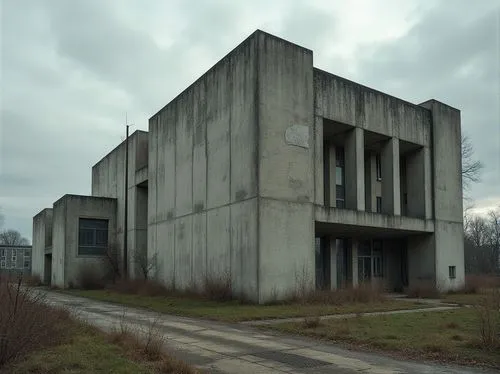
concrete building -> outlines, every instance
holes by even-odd
[[[31,274],[31,257],[32,247],[28,245],[0,245],[0,275],[5,274]]]
[[[52,281],[64,286],[74,277],[78,264],[95,257],[96,253],[78,253],[76,243],[85,244],[85,223],[95,231],[89,243],[95,246],[99,225],[107,222],[107,245],[112,242],[122,249],[124,239],[125,195],[127,190],[127,265],[130,276],[138,276],[135,254],[147,252],[147,257],[155,259],[155,275],[159,280],[184,288],[202,284],[206,276],[230,275],[233,291],[259,302],[285,297],[298,287],[337,288],[368,282],[383,284],[388,290],[398,290],[426,280],[443,290],[460,287],[464,281],[460,134],[460,111],[433,99],[416,105],[315,68],[312,51],[260,31],[256,31],[149,120],[149,132],[135,132],[128,142],[129,163],[126,170],[124,142],[92,168],[92,197],[65,197],[34,218],[34,258],[47,260],[48,251],[52,253]],[[52,229],[52,250],[47,240]],[[49,266],[36,264],[39,272]]]

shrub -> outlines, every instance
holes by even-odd
[[[304,327],[307,328],[318,328],[321,323],[320,319],[318,316],[314,316],[312,317],[305,317],[303,323]]]
[[[156,373],[177,374],[194,374],[199,372],[187,364],[170,356],[164,352],[163,348],[165,341],[161,331],[156,320],[150,323],[147,330],[131,329],[125,322],[124,316],[122,316],[119,326],[108,334],[109,341],[125,349],[126,354],[136,361],[148,361]]]
[[[479,331],[481,344],[484,349],[500,349],[500,289],[495,289],[485,295],[485,296],[476,307],[477,314],[479,319]]]
[[[42,281],[39,275],[37,274],[33,275],[31,275],[23,276],[22,279],[24,284],[28,286],[35,287],[40,286],[42,285]]]
[[[424,298],[437,299],[441,297],[440,293],[437,289],[433,281],[421,281],[409,287],[406,292],[407,296],[413,298]]]
[[[68,311],[51,307],[45,304],[43,294],[28,287],[23,287],[21,277],[16,284],[9,283],[1,279],[0,280],[0,369],[8,363],[21,357],[32,351],[59,343],[64,337],[71,320]]]
[[[127,294],[133,294],[145,296],[171,296],[174,292],[161,283],[152,280],[140,279],[119,279],[113,285],[108,285],[108,289],[112,290],[116,292]]]
[[[79,287],[85,290],[89,290],[102,289],[104,288],[106,283],[101,271],[100,267],[95,265],[88,264],[80,266],[78,276],[78,283]]]
[[[467,294],[475,294],[483,292],[488,289],[493,288],[500,287],[500,277],[492,275],[467,275],[465,278],[465,284],[463,289],[458,291]]]
[[[220,276],[206,276],[203,289],[202,294],[206,299],[216,301],[229,301],[233,299],[232,286],[231,282],[231,278],[229,274],[226,273]]]

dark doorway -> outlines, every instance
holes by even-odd
[[[315,237],[315,261],[316,283],[316,289],[330,289],[330,279],[331,275],[330,258],[330,250],[327,237]]]
[[[408,278],[408,254],[407,243],[402,241],[400,249],[401,267],[401,278],[402,286],[407,288],[409,283]]]
[[[348,285],[352,284],[352,253],[351,248],[347,239],[343,238],[336,238],[337,252],[337,285],[340,289],[348,286]]]
[[[50,286],[51,285],[52,265],[52,255],[50,254],[46,254],[44,258],[44,276],[43,283]]]

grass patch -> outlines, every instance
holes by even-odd
[[[129,340],[135,343],[131,346],[115,341],[112,334],[106,334],[73,318],[67,310],[52,306],[47,303],[43,294],[29,287],[23,287],[21,278],[17,278],[17,283],[8,283],[5,278],[0,278],[0,373],[7,373],[67,374],[76,373],[183,373],[189,374],[198,372],[188,365],[169,356],[163,350],[163,336],[155,324],[152,324],[145,334],[140,335],[128,334]]]
[[[352,318],[348,319],[323,321],[316,327],[309,327],[304,323],[285,323],[266,327],[285,332],[297,333],[343,343],[354,346],[393,352],[406,357],[420,359],[443,360],[456,363],[471,365],[480,364],[500,369],[500,350],[483,348],[480,337],[480,321],[477,312],[469,307],[454,310],[438,312],[428,312]],[[500,319],[500,312],[494,317]]]
[[[386,311],[427,307],[419,303],[396,300],[388,300],[369,303],[348,303],[341,305],[307,303],[264,305],[245,304],[235,301],[219,302],[195,298],[167,296],[145,296],[120,293],[109,290],[69,290],[64,292],[79,296],[137,307],[145,308],[161,313],[211,319],[232,322],[236,322],[248,320],[260,320],[265,319],[314,316],[334,314],[361,313],[379,311]]]
[[[450,303],[455,303],[461,305],[478,305],[482,303],[487,299],[489,290],[486,290],[480,293],[472,294],[455,293],[443,295],[443,301]]]
[[[36,351],[30,354],[21,361],[15,362],[9,367],[7,372],[14,374],[29,373],[45,374],[54,373],[103,373],[137,374],[153,373],[153,369],[134,361],[126,357],[125,350],[118,346],[108,342],[105,335],[87,326],[79,325],[75,324],[67,333],[67,341],[60,345],[47,349]]]

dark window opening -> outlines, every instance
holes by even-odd
[[[381,162],[381,158],[380,154],[377,154],[376,157],[376,175],[377,181],[381,181],[382,179],[382,173]]]
[[[376,199],[376,211],[377,213],[381,213],[382,211],[382,198],[379,196],[377,196]]]
[[[373,249],[372,253],[373,261],[373,273],[374,277],[383,277],[384,275],[383,253],[382,248],[382,242],[379,240],[374,240],[373,243]]]
[[[336,182],[336,208],[345,208],[345,168],[344,149],[341,147],[337,147],[335,151],[336,155],[335,184]]]
[[[316,289],[330,289],[330,278],[331,274],[330,263],[330,249],[328,243],[328,238],[324,237],[315,237],[315,250],[316,284]]]
[[[456,277],[456,266],[449,266],[449,278],[451,279],[455,279]]]
[[[105,255],[108,247],[108,220],[92,219],[87,219],[79,218],[79,244],[78,255]]]

